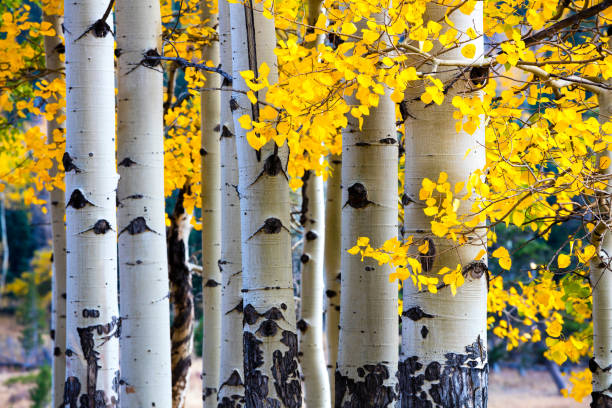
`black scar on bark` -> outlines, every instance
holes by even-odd
[[[147,231],[152,232],[157,234],[158,233],[147,226],[145,218],[140,216],[133,219],[119,234],[120,235],[127,231],[130,235],[134,235],[146,232]]]
[[[434,318],[435,316],[424,312],[421,308],[420,306],[415,306],[403,312],[402,315],[403,316],[407,317],[414,321],[417,321],[423,318]]]
[[[120,48],[116,48],[114,52],[115,57],[118,58],[121,56],[123,50]]]
[[[61,355],[61,349],[59,347],[55,347],[53,353],[55,357],[56,355],[56,357]]]
[[[203,396],[202,400],[205,401],[207,397],[211,396],[214,392],[217,392],[217,389],[215,388],[207,387],[204,389]]]
[[[67,357],[71,357],[73,355],[73,351],[70,349],[66,349],[66,352],[65,353]]]
[[[127,157],[122,160],[122,161],[118,163],[118,166],[129,167],[130,167],[135,164],[137,164],[137,162],[133,161],[131,158]]]
[[[393,403],[399,398],[394,386],[388,386],[384,385],[385,380],[390,378],[389,369],[386,364],[380,363],[375,365],[368,364],[358,368],[357,373],[363,381],[357,381],[341,374],[340,371],[336,370],[335,377],[336,388],[335,397],[335,406],[345,408],[386,407]]]
[[[71,206],[76,209],[81,209],[88,205],[93,205],[91,202],[86,199],[84,195],[80,189],[75,189],[72,193],[69,200],[67,204],[67,208]]]
[[[231,374],[225,382],[223,382],[219,388],[219,392],[225,386],[243,386],[244,384],[241,377],[239,372],[237,370],[233,370]]]
[[[280,350],[275,350],[273,353],[272,375],[274,379],[274,386],[277,394],[284,405],[289,408],[300,408],[302,404],[301,385],[300,380],[298,360],[298,339],[295,333],[285,330],[282,334],[281,343],[288,347],[285,353]]]
[[[409,119],[407,118],[417,119],[408,111],[409,102],[408,100],[404,100],[399,103],[399,108],[402,120],[397,122],[396,124],[399,125],[405,122]]]
[[[219,132],[221,129],[221,125],[219,124],[217,124],[213,129],[214,132]]]
[[[113,391],[118,394],[119,393],[120,379],[120,370],[116,370],[115,373],[113,380],[112,387]]]
[[[337,294],[337,292],[333,290],[326,290],[325,295],[329,298],[335,297]]]
[[[239,108],[238,102],[233,98],[231,98],[229,102],[230,106],[230,110],[233,112]]]
[[[245,398],[246,406],[250,408],[259,408],[280,407],[280,404],[274,398],[268,398],[268,394],[269,390],[268,385],[269,380],[267,376],[263,375],[259,368],[264,364],[263,357],[263,353],[260,347],[262,341],[258,340],[253,333],[248,332],[244,332],[243,337],[243,347],[245,378]]]
[[[401,201],[401,202],[404,207],[409,205],[410,204],[415,202],[415,200],[413,199],[408,195],[404,193],[402,196]]]
[[[87,326],[89,327],[77,328],[77,329],[83,354],[87,364],[87,373],[86,394],[89,403],[95,401],[96,395],[96,389],[98,370],[101,368],[98,364],[99,353],[95,350],[94,331],[98,326]],[[92,404],[87,404],[86,408],[95,408],[90,405]]]
[[[52,329],[50,331],[50,336],[51,340],[55,340],[55,331],[56,330]]]
[[[160,56],[159,52],[155,49],[149,49],[144,53],[144,57],[141,63],[142,63],[143,66],[151,68],[158,66],[162,63],[161,62],[157,57],[161,57]]]
[[[303,334],[308,328],[308,324],[305,320],[301,319],[297,322],[297,327]]]
[[[262,316],[268,319],[275,320],[285,319],[281,311],[276,307],[272,307],[262,314]]]
[[[243,312],[243,300],[241,299],[239,303],[233,308],[229,310],[229,311],[225,313],[226,315],[234,311],[241,313]]]
[[[357,142],[356,141],[355,146],[362,147],[372,146],[371,145],[371,143],[367,142]]]
[[[199,153],[202,156],[204,156],[208,154],[204,148],[200,148]]]
[[[64,54],[65,52],[65,45],[63,43],[59,43],[54,47],[54,51],[59,54]]]
[[[590,405],[591,408],[612,408],[612,398],[610,397],[602,391],[595,391],[591,393],[592,401]],[[607,389],[611,392],[612,385]]]
[[[273,320],[269,319],[263,321],[256,332],[259,336],[263,337],[267,337],[274,336],[278,331],[279,327],[277,323]]]
[[[310,259],[310,256],[307,254],[302,254],[300,258],[301,263],[304,264],[308,263]]]
[[[383,138],[378,141],[382,144],[389,144],[391,145],[397,143],[397,139],[390,137],[386,138]]]
[[[424,254],[419,252],[418,259],[424,272],[430,272],[433,268],[433,266],[436,254],[436,250],[434,242],[431,238],[425,238],[425,240],[428,244],[427,252]]]
[[[427,336],[429,332],[428,328],[424,325],[422,327],[420,332],[423,339],[425,339]]]
[[[93,230],[95,234],[104,234],[108,231],[112,229],[108,221],[104,219],[99,219],[94,225]]]
[[[470,80],[474,85],[478,86],[482,86],[486,84],[489,78],[489,67],[485,66],[479,67],[475,66],[470,69],[469,76]]]
[[[99,310],[93,309],[83,309],[82,312],[82,316],[85,318],[96,318],[100,316],[100,314]]]
[[[360,183],[355,183],[348,188],[348,199],[343,208],[349,205],[356,209],[366,208],[369,204],[373,204],[373,202],[369,201],[367,195],[367,191],[364,185]]]
[[[308,231],[305,237],[307,241],[312,241],[317,239],[318,237],[317,233],[313,231]]]
[[[271,217],[265,220],[263,225],[254,233],[248,238],[249,240],[262,231],[266,234],[275,234],[280,233],[281,229],[285,229],[289,234],[290,232],[282,223],[280,219]]]
[[[230,138],[234,136],[229,128],[224,125],[222,128],[220,137],[223,138]]]
[[[81,385],[79,379],[76,377],[71,376],[66,379],[64,387],[64,400],[63,402],[64,406],[69,404],[69,408],[77,408],[77,402],[81,389]]]
[[[260,316],[259,314],[254,307],[250,304],[249,304],[244,308],[243,315],[243,320],[245,324],[251,325],[256,323]]]
[[[76,166],[72,158],[69,154],[68,152],[65,152],[62,158],[62,163],[64,167],[66,173],[67,173],[74,170],[76,174],[77,173],[81,173],[81,169]]]
[[[451,407],[482,408],[486,407],[487,401],[487,390],[488,368],[486,352],[479,336],[475,343],[465,347],[466,354],[446,353],[444,365],[436,361],[429,363],[422,374],[418,372],[424,367],[418,360],[417,356],[410,357],[399,363],[399,371],[398,375],[401,400],[400,408],[431,408],[435,406]],[[429,383],[430,387],[425,386],[425,380]]]
[[[222,284],[212,279],[210,279],[205,283],[205,287],[216,287]]]

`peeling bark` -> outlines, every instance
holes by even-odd
[[[124,158],[118,167],[120,178],[118,190],[118,218],[121,315],[124,319],[120,341],[121,367],[121,379],[125,384],[119,387],[122,404],[129,407],[171,407],[170,321],[168,293],[169,289],[165,228],[163,129],[163,73],[142,62],[143,56],[156,53],[161,41],[161,19],[159,3],[152,0],[117,0],[116,9],[118,47],[123,51],[118,61],[118,157]]]
[[[104,24],[112,24],[112,16],[105,13],[109,3],[89,0],[76,2],[66,1],[64,5],[65,17],[64,22],[66,41],[66,113],[66,152],[74,168],[66,173],[67,267],[67,322],[66,379],[64,401],[68,400],[70,405],[75,405],[77,400],[82,407],[93,408],[118,406],[118,393],[112,386],[115,373],[119,368],[118,338],[110,332],[118,329],[117,278],[117,233],[112,231],[97,235],[92,227],[100,220],[106,220],[111,226],[116,224],[116,195],[117,179],[115,157],[114,39],[110,36],[88,35],[93,25],[104,15]],[[83,309],[100,311],[84,318]]]
[[[188,259],[188,241],[191,228],[191,215],[186,212],[183,204],[184,196],[188,191],[190,185],[186,185],[179,192],[173,213],[170,218],[171,224],[167,236],[167,243],[170,289],[170,301],[172,306],[173,318],[170,330],[171,336],[172,401],[172,408],[182,408],[184,404],[192,361],[193,341],[194,309],[192,289],[192,273],[187,263]]]
[[[454,242],[436,237],[431,233],[431,218],[424,214],[421,205],[414,205],[424,177],[436,180],[442,171],[447,172],[450,185],[465,180],[474,172],[485,165],[484,127],[477,129],[473,135],[455,129],[454,108],[451,102],[454,95],[472,92],[473,83],[465,77],[455,82],[446,95],[443,104],[426,106],[417,98],[423,93],[425,84],[420,82],[408,90],[402,109],[407,113],[405,129],[406,150],[404,210],[404,233],[419,242],[429,242],[427,254],[413,253],[419,259],[424,275],[439,277],[438,272],[444,266],[454,269],[458,263],[464,266],[465,282],[453,297],[449,286],[440,286],[436,294],[415,288],[410,280],[404,282],[403,290],[402,337],[402,361],[400,365],[400,381],[401,407],[487,407],[486,305],[487,285],[486,261],[471,263],[486,241],[486,237],[472,236],[473,242],[457,246]],[[470,27],[482,33],[482,3],[478,3],[470,16],[454,12],[448,17],[459,32],[466,32]],[[428,3],[425,20],[443,21],[447,7]],[[461,41],[469,41],[476,46],[476,56],[483,55],[484,43],[482,37],[471,41],[462,33]],[[457,49],[444,52],[444,58],[466,60]],[[456,74],[449,72],[439,78],[444,82],[452,81]],[[460,215],[466,214],[471,207],[469,201],[459,208]],[[432,53],[443,48],[437,42]],[[469,148],[471,154],[465,159],[464,154]],[[416,56],[413,64],[422,63]]]

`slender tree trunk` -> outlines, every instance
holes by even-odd
[[[593,357],[589,365],[593,375],[593,386],[591,407],[598,408],[612,408],[612,278],[610,253],[612,255],[612,239],[609,228],[606,224],[609,220],[610,195],[609,191],[606,197],[601,197],[602,202],[597,208],[606,208],[600,215],[601,220],[592,233],[591,242],[598,249],[597,256],[592,259],[590,265],[591,269],[590,278],[592,289],[593,352]],[[601,124],[608,122],[612,116],[612,91],[602,91],[599,96],[599,120]],[[602,171],[607,175],[612,174],[612,169],[608,168]],[[609,159],[612,155],[608,149],[605,153]]]
[[[9,250],[7,228],[6,221],[6,198],[4,194],[0,194],[0,232],[2,243],[2,259],[0,281],[0,297],[4,292],[4,290],[9,269]]]
[[[220,359],[220,381],[217,400],[219,408],[240,408],[245,406],[244,393],[243,348],[242,340],[243,324],[242,273],[240,215],[240,204],[238,190],[239,176],[233,120],[230,107],[231,91],[231,83],[223,80],[223,90],[220,95],[221,153],[222,160],[221,171],[221,185],[223,197],[221,211],[221,219],[223,220],[220,268],[222,275],[222,337]],[[229,4],[227,0],[219,0],[219,23],[218,28],[220,47],[220,58],[221,68],[227,72],[232,72],[232,59]]]
[[[457,80],[445,97],[443,104],[426,106],[417,98],[424,92],[422,83],[412,88],[406,98],[409,103],[408,109],[413,118],[406,123],[405,194],[405,235],[414,237],[416,243],[429,242],[428,258],[421,261],[424,275],[439,277],[438,273],[442,267],[456,268],[457,264],[463,264],[465,283],[453,297],[450,286],[443,287],[434,295],[425,288],[419,292],[409,279],[403,283],[402,356],[400,366],[401,407],[417,407],[435,404],[447,407],[487,407],[487,367],[486,312],[487,281],[485,263],[470,263],[481,249],[486,248],[486,237],[473,236],[475,244],[458,245],[450,240],[438,239],[431,234],[431,219],[424,214],[422,204],[416,204],[424,177],[437,181],[441,171],[447,172],[450,185],[469,179],[469,175],[485,165],[484,126],[479,127],[473,135],[455,129],[454,108],[451,102],[454,95],[463,92],[470,92],[475,85],[465,80],[469,73]],[[459,12],[449,15],[456,29],[464,33],[471,27],[478,33],[483,33],[482,3],[477,3],[474,12],[467,16]],[[442,22],[446,7],[429,4],[425,19]],[[445,58],[466,60],[457,48],[443,54]],[[484,46],[482,36],[471,42],[477,47],[476,56],[482,56]],[[459,70],[451,70],[439,78],[447,83],[458,74]],[[463,203],[460,211],[464,214],[470,211],[470,203]],[[441,46],[437,44],[432,52],[438,52]],[[467,149],[471,149],[468,157],[464,157]],[[467,41],[464,34],[460,41]]]
[[[114,406],[118,405],[119,359],[118,340],[121,324],[118,312],[117,291],[117,247],[116,192],[118,178],[115,163],[115,147],[114,38],[110,31],[113,23],[107,2],[82,0],[65,2],[66,70],[66,100],[67,120],[66,151],[62,162],[66,171],[67,259],[67,323],[66,378],[64,393],[64,404],[75,407],[78,400],[83,407],[93,408],[99,404]]]
[[[201,170],[202,226],[202,286],[203,302],[203,393],[202,397],[205,408],[214,408],[217,404],[217,392],[219,384],[221,337],[221,285],[222,279],[219,263],[221,256],[221,220],[220,216],[221,206],[220,171],[220,90],[201,90],[202,166]],[[207,0],[201,0],[202,24],[214,29],[218,23],[218,14],[212,13]],[[212,40],[203,50],[203,61],[211,61],[216,67],[219,62],[219,41]],[[206,81],[205,88],[219,88],[221,84],[220,77],[216,72],[205,75]]]
[[[232,104],[237,141],[241,217],[244,308],[244,349],[245,393],[247,406],[300,407],[302,403],[300,378],[297,357],[298,352],[293,291],[289,221],[290,212],[289,189],[285,171],[288,155],[287,144],[279,147],[272,141],[258,151],[254,151],[247,142],[245,130],[241,128],[237,118],[247,115],[258,120],[259,105],[252,105],[244,94],[235,92]],[[258,69],[264,61],[270,69],[268,77],[271,84],[278,79],[276,59],[273,51],[276,46],[274,20],[265,18],[259,6],[255,10],[250,0],[243,4],[232,3],[230,7],[231,13],[233,68],[233,88],[243,91],[249,90],[239,72],[250,69],[258,76]],[[261,100],[265,95],[261,90],[257,96]]]
[[[364,118],[361,130],[357,119],[349,115],[347,127],[343,133],[342,174],[343,198],[341,236],[341,293],[340,334],[338,358],[335,376],[335,407],[351,407],[356,405],[372,407],[394,407],[397,401],[398,327],[397,307],[398,289],[397,282],[389,282],[390,266],[380,265],[372,259],[361,261],[360,257],[348,254],[347,250],[356,244],[358,237],[369,237],[372,247],[381,246],[387,240],[397,236],[398,213],[397,209],[398,151],[394,104],[390,98],[391,91],[387,89],[385,94],[380,96],[378,106],[370,108],[370,115]],[[357,100],[351,96],[348,104],[358,104]]]
[[[188,264],[189,255],[188,250],[189,235],[191,231],[191,215],[184,210],[184,195],[189,192],[189,180],[179,192],[172,216],[170,217],[171,223],[167,236],[167,243],[170,289],[170,296],[173,313],[173,318],[171,326],[171,357],[172,379],[172,408],[180,408],[184,406],[192,362],[193,342],[194,308],[192,289],[192,273]]]
[[[330,384],[330,395],[335,399],[335,373],[338,350],[338,343],[340,316],[341,244],[341,224],[342,202],[341,173],[342,162],[340,155],[332,155],[329,160],[331,165],[331,174],[328,178],[327,182],[325,212],[325,241],[324,258],[326,289],[325,293],[326,297],[326,333],[327,355],[327,365]]]
[[[64,383],[66,371],[66,359],[65,355],[66,347],[66,228],[64,220],[65,212],[65,205],[64,192],[58,188],[54,188],[50,193],[50,210],[52,231],[53,253],[52,304],[51,337],[54,343],[53,353],[52,400],[53,407],[58,407],[64,402]],[[62,16],[43,14],[43,20],[51,23],[57,36],[45,36],[45,45],[46,67],[52,71],[48,79],[52,81],[60,77],[65,67],[60,58],[62,50],[61,28]],[[54,141],[54,133],[64,127],[64,122],[53,120],[47,123],[47,139],[50,144]],[[63,108],[56,111],[56,117],[64,116],[65,112]],[[58,170],[55,162],[51,174],[56,175]],[[55,99],[47,101],[49,103],[58,103]],[[8,256],[6,260],[8,269]],[[4,217],[2,221],[4,229]],[[3,243],[5,242],[3,231]]]
[[[323,272],[324,232],[325,231],[323,182],[322,178],[307,170],[303,178],[304,184],[302,191],[302,216],[301,223],[304,228],[304,242],[303,253],[301,257],[302,269],[301,318],[296,325],[300,332],[299,340],[300,360],[304,377],[304,391],[306,405],[311,408],[331,406],[328,374],[326,368],[324,351],[322,342],[323,336],[323,293],[324,289]]]
[[[159,55],[161,44],[161,20],[159,3],[152,0],[117,0],[116,10],[118,47],[122,50],[119,60],[118,81],[118,167],[120,178],[117,196],[118,216],[120,285],[122,328],[120,339],[121,371],[122,384],[120,391],[122,404],[131,407],[171,407],[170,331],[168,267],[166,250],[165,221],[163,133],[163,73],[144,60],[145,55]]]

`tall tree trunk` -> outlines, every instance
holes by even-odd
[[[192,287],[192,272],[188,265],[189,251],[188,241],[191,230],[191,215],[184,210],[184,195],[189,193],[189,179],[184,187],[179,191],[176,203],[171,218],[171,223],[167,236],[167,243],[170,289],[170,296],[173,313],[173,318],[171,326],[171,357],[172,379],[172,408],[180,408],[184,406],[192,362],[193,342],[194,310]]]
[[[52,302],[51,337],[54,343],[53,353],[52,394],[52,407],[58,407],[64,402],[64,383],[66,371],[66,360],[65,356],[66,346],[66,228],[64,220],[65,212],[65,205],[64,192],[56,186],[50,193],[50,209],[52,233],[53,255]],[[64,68],[64,64],[60,57],[62,49],[61,28],[62,16],[43,14],[43,20],[50,23],[56,32],[55,36],[44,36],[45,46],[46,68],[52,70],[48,78],[50,82],[61,77]],[[47,122],[47,139],[49,144],[54,141],[54,133],[64,127],[64,123],[52,120]],[[62,107],[55,113],[58,118],[66,113]],[[52,176],[56,175],[58,163],[54,163],[51,173]],[[57,103],[55,98],[46,102]]]
[[[202,167],[201,172],[202,226],[202,270],[203,322],[203,368],[202,372],[203,390],[202,398],[206,408],[214,408],[217,404],[217,392],[219,385],[221,334],[221,283],[222,279],[219,263],[221,256],[221,230],[220,149],[220,93],[217,89],[221,86],[220,76],[214,72],[205,75],[206,80],[204,86],[210,90],[201,90]],[[214,30],[218,23],[218,15],[212,12],[207,0],[201,0],[202,23]],[[203,51],[203,61],[211,61],[216,67],[219,62],[219,42],[212,38]]]
[[[7,229],[6,210],[6,199],[5,194],[0,194],[0,234],[2,242],[2,261],[1,265],[0,286],[0,297],[4,292],[4,290],[9,269],[9,250]]]
[[[331,165],[331,173],[327,180],[325,211],[325,240],[324,259],[326,288],[325,292],[326,298],[325,308],[326,320],[327,365],[330,384],[330,393],[333,399],[335,395],[335,373],[338,350],[338,343],[340,316],[341,244],[341,224],[342,202],[341,173],[342,162],[340,155],[332,155],[329,160]]]
[[[590,262],[590,280],[592,287],[593,353],[593,357],[589,366],[593,374],[593,386],[591,407],[598,408],[607,408],[612,407],[612,275],[610,254],[612,254],[612,238],[607,224],[609,216],[608,209],[598,215],[601,220],[593,231],[590,242],[597,248],[597,255]],[[602,91],[599,95],[599,122],[603,124],[609,121],[612,116],[612,91]],[[603,201],[596,208],[610,209],[610,188],[606,196],[599,198]],[[607,175],[612,174],[612,169],[609,167],[602,171]],[[611,159],[612,155],[608,149],[604,154]]]
[[[380,96],[378,107],[370,107],[370,116],[364,117],[361,131],[358,119],[349,115],[347,128],[343,131],[342,174],[343,198],[341,235],[341,287],[340,342],[335,379],[335,403],[337,407],[350,407],[359,402],[365,406],[388,407],[395,406],[397,400],[398,328],[397,306],[398,296],[398,282],[389,282],[390,266],[380,265],[371,258],[362,262],[358,256],[351,255],[346,251],[356,244],[358,237],[369,237],[372,247],[381,246],[387,240],[397,236],[398,230],[397,191],[398,173],[397,159],[398,155],[397,134],[395,123],[395,106],[390,98],[391,90],[386,90],[385,94]],[[347,101],[352,105],[359,104],[354,96]]]
[[[123,321],[120,339],[121,378],[124,383],[120,388],[121,401],[126,407],[171,407],[170,331],[168,267],[166,250],[165,221],[163,131],[163,74],[156,65],[143,59],[148,55],[158,55],[161,47],[161,20],[159,3],[153,0],[117,0],[116,10],[118,47],[122,50],[119,60],[118,79],[118,167],[120,178],[117,195],[118,213],[120,288],[120,308]]]
[[[288,145],[278,147],[273,141],[255,152],[248,144],[245,130],[241,128],[237,118],[247,115],[258,120],[259,104],[251,105],[245,94],[235,92],[232,104],[237,142],[241,215],[244,308],[244,360],[246,406],[300,407],[302,402],[300,378],[297,358],[298,344],[296,330],[291,261],[291,239],[289,229],[290,204],[289,199],[289,188],[285,171],[288,155]],[[274,49],[276,44],[274,21],[265,17],[260,8],[254,9],[250,0],[243,4],[230,3],[231,14],[233,69],[233,88],[240,91],[249,90],[239,72],[250,69],[258,76],[258,69],[264,61],[270,69],[268,77],[270,83],[276,82],[278,77],[276,59]],[[265,95],[261,90],[257,96],[261,100]]]
[[[220,98],[221,152],[222,161],[221,172],[221,185],[223,198],[220,217],[223,221],[222,232],[221,259],[219,265],[222,275],[222,338],[220,358],[220,381],[217,400],[219,408],[239,408],[245,406],[244,393],[243,348],[242,340],[243,322],[242,273],[240,217],[240,204],[238,190],[239,176],[233,120],[230,107],[231,91],[231,83],[224,80]],[[227,0],[219,0],[219,20],[218,31],[219,35],[221,68],[227,72],[232,72],[232,59],[229,4]]]
[[[299,340],[300,360],[304,377],[304,392],[306,405],[311,408],[323,407],[329,407],[331,403],[328,374],[326,368],[324,351],[322,342],[323,336],[323,293],[324,289],[323,272],[324,232],[325,231],[323,181],[321,177],[308,170],[303,177],[304,185],[302,189],[302,214],[301,223],[304,228],[304,245],[301,260],[302,265],[301,318],[296,325],[300,332]]]
[[[116,192],[118,177],[116,173],[115,150],[114,38],[110,31],[113,23],[108,2],[84,0],[80,1],[65,1],[66,71],[66,101],[67,119],[66,152],[62,161],[66,170],[67,266],[67,324],[66,379],[63,404],[75,406],[79,400],[82,406],[93,408],[100,404],[113,406],[118,404],[119,360],[118,340],[121,324],[118,312],[117,289],[117,247]]]
[[[486,248],[486,236],[474,237],[476,243],[458,246],[454,241],[435,238],[431,232],[431,219],[424,214],[422,204],[416,204],[424,177],[437,181],[441,171],[446,172],[451,186],[460,181],[466,181],[473,172],[485,165],[484,126],[479,127],[473,135],[455,129],[454,108],[451,102],[454,95],[471,91],[475,85],[465,80],[467,74],[460,77],[445,96],[443,104],[426,106],[417,98],[425,91],[422,83],[410,89],[406,98],[409,103],[408,110],[414,118],[406,123],[405,191],[409,204],[405,206],[405,234],[414,237],[416,243],[429,242],[428,258],[422,262],[424,275],[436,277],[442,267],[456,268],[457,264],[463,264],[465,283],[453,297],[450,286],[442,287],[435,295],[424,289],[420,291],[408,279],[403,288],[402,359],[400,365],[400,391],[402,395],[402,407],[414,407],[435,404],[447,407],[486,407],[488,367],[487,361],[486,316],[487,276],[485,264],[470,263],[481,249]],[[471,15],[455,12],[449,16],[458,31],[464,34],[471,26],[478,34],[483,32],[482,3],[477,3]],[[446,7],[428,4],[425,20],[443,21]],[[444,53],[442,57],[470,62],[461,54],[460,47]],[[449,69],[446,74],[438,77],[445,83],[454,79],[460,71]],[[470,42],[476,46],[476,56],[482,56],[484,46],[482,37]],[[464,214],[470,211],[470,203],[463,203],[460,211]],[[439,51],[442,47],[437,43],[432,53]],[[458,41],[470,40],[465,34]],[[468,157],[464,157],[468,149],[472,149]]]

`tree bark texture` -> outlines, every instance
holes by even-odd
[[[171,407],[170,323],[168,293],[169,289],[165,226],[163,127],[163,74],[154,63],[146,60],[146,55],[158,55],[161,50],[161,20],[159,3],[151,0],[118,0],[116,5],[117,45],[122,51],[118,61],[118,168],[120,179],[117,193],[121,315],[123,324],[120,338],[121,378],[120,392],[122,405],[132,407]]]
[[[67,113],[66,132],[66,152],[62,162],[66,171],[67,267],[67,321],[66,380],[64,390],[64,404],[73,407],[79,402],[81,406],[92,408],[99,406],[116,407],[119,403],[119,337],[121,329],[117,297],[117,247],[116,192],[118,178],[115,163],[115,146],[114,39],[109,28],[113,26],[112,14],[106,12],[109,3],[90,0],[65,1],[66,71],[66,109]]]

